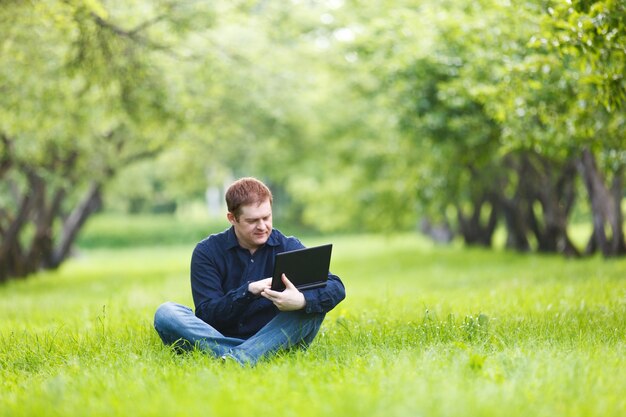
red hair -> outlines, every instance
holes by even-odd
[[[255,204],[260,204],[267,200],[272,204],[273,200],[272,194],[269,188],[264,183],[257,179],[252,177],[245,177],[239,179],[229,186],[225,194],[225,198],[228,210],[231,213],[238,219],[241,213],[241,207],[246,205]]]

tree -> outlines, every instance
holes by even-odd
[[[356,22],[349,24],[358,35],[357,41],[347,46],[346,56],[355,57],[345,75],[362,94],[361,100],[366,101],[371,109],[356,121],[365,123],[374,133],[361,137],[358,148],[352,148],[351,162],[359,167],[348,170],[359,172],[356,188],[363,187],[363,195],[371,195],[364,210],[402,214],[399,224],[416,223],[418,211],[435,221],[456,226],[468,244],[490,245],[500,207],[496,192],[501,174],[499,148],[500,127],[486,108],[477,91],[481,84],[491,83],[499,73],[491,70],[494,57],[502,52],[481,38],[497,39],[499,13],[496,7],[458,6],[452,2],[436,3],[406,1],[387,9],[357,3],[360,11]],[[361,149],[368,153],[360,160]],[[355,19],[350,12],[345,19]],[[376,122],[367,124],[369,116]],[[366,24],[374,16],[373,24]],[[361,167],[369,167],[365,173]]]
[[[100,207],[103,187],[119,169],[133,161],[154,155],[167,146],[179,124],[178,109],[174,99],[175,83],[165,80],[161,66],[167,60],[155,61],[155,55],[167,56],[173,38],[159,35],[177,25],[172,4],[159,3],[141,20],[130,13],[128,17],[110,15],[102,3],[78,0],[69,2],[49,2],[44,5],[16,2],[5,5],[0,12],[0,36],[3,40],[0,74],[0,180],[0,281],[13,277],[25,276],[42,268],[56,268],[67,258],[77,234],[89,216]]]
[[[418,211],[438,217],[445,224],[455,223],[467,242],[487,244],[498,214],[502,216],[508,232],[507,244],[519,250],[534,249],[575,255],[579,252],[568,236],[568,221],[576,201],[576,166],[581,167],[586,147],[603,148],[600,172],[613,166],[608,176],[619,180],[624,137],[622,117],[592,105],[592,93],[575,58],[566,58],[549,47],[555,28],[546,28],[547,9],[543,3],[530,1],[520,4],[487,0],[467,4],[400,1],[386,6],[355,1],[349,3],[350,8],[341,13],[343,28],[357,34],[356,41],[340,47],[349,64],[335,60],[331,64],[345,69],[342,75],[360,95],[351,107],[364,111],[360,117],[351,115],[332,148],[343,160],[330,175],[320,174],[314,184],[327,190],[350,189],[351,200],[340,204],[357,224],[370,213],[404,213],[397,225],[414,221]],[[620,195],[610,199],[611,192],[596,192],[604,207],[596,212],[619,213]],[[596,22],[620,22],[621,7],[611,1],[612,18],[595,16]],[[612,58],[603,80],[620,79],[620,58],[617,72]],[[623,222],[613,215],[610,227],[617,238]],[[597,29],[610,39],[620,39],[615,29]],[[621,54],[620,42],[611,43],[612,55]],[[335,225],[346,224],[348,217],[335,216]],[[622,182],[616,181],[610,190],[623,190]],[[371,221],[378,227],[387,228],[391,223]],[[354,213],[356,207],[362,207],[361,214]],[[606,229],[598,227],[597,236]],[[314,195],[303,191],[300,196]]]
[[[623,45],[626,14],[623,3],[610,1],[600,2],[573,2],[570,6],[559,2],[542,15],[541,30],[530,40],[527,57],[511,70],[511,84],[500,97],[509,97],[509,102],[497,101],[501,114],[508,108],[507,124],[512,132],[527,132],[529,126],[536,126],[534,140],[529,144],[517,144],[539,150],[540,154],[547,158],[566,157],[577,166],[588,192],[589,203],[592,209],[594,230],[587,247],[587,254],[599,249],[607,256],[626,254],[623,230],[623,217],[620,207],[624,191],[623,180],[626,152],[624,145],[624,116],[617,109],[623,106],[625,58]],[[519,122],[513,122],[515,113]]]
[[[576,0],[569,4],[557,3],[549,9],[549,14],[544,23],[547,32],[546,43],[568,60],[578,73],[581,86],[578,101],[587,104],[584,111],[580,111],[577,118],[577,125],[581,147],[579,166],[588,194],[593,215],[593,233],[587,246],[587,252],[592,253],[599,249],[605,256],[625,255],[626,251],[623,227],[624,221],[621,205],[624,195],[624,177],[626,169],[626,147],[624,142],[626,121],[621,110],[626,102],[626,7],[623,1],[606,0],[592,1]],[[599,154],[602,163],[597,162]]]

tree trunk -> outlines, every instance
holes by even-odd
[[[75,208],[65,222],[63,228],[59,242],[52,255],[48,261],[46,266],[49,268],[56,268],[69,256],[71,248],[77,236],[79,231],[89,216],[98,210],[102,205],[101,190],[102,184],[98,182],[92,182],[80,203]]]
[[[626,244],[624,240],[623,225],[623,216],[621,210],[621,202],[623,198],[623,178],[624,168],[622,167],[616,171],[610,189],[606,187],[603,177],[597,167],[595,157],[589,149],[584,149],[579,162],[579,169],[583,178],[591,206],[593,219],[593,232],[586,249],[589,254],[600,250],[605,257],[626,255]]]
[[[472,209],[470,214],[466,215],[461,207],[457,205],[457,217],[459,224],[459,231],[463,237],[466,245],[478,245],[487,247],[491,246],[493,236],[497,222],[498,213],[497,206],[492,199],[491,201],[484,195],[475,200],[472,205]],[[482,215],[483,209],[489,202],[491,206],[489,214],[486,224],[482,223]]]
[[[2,179],[5,174],[9,169],[11,167],[12,163],[10,156],[10,147],[12,144],[9,138],[4,133],[0,133],[0,146],[3,151],[0,155],[0,179]]]
[[[611,192],[613,207],[613,211],[616,215],[612,220],[611,227],[614,232],[611,249],[612,253],[616,255],[626,255],[626,244],[623,227],[624,223],[624,219],[621,206],[621,203],[624,197],[624,167],[622,166],[614,175],[611,188]]]
[[[528,216],[526,212],[527,208],[525,204],[528,193],[526,179],[530,167],[525,154],[519,155],[508,155],[504,162],[511,171],[516,180],[507,180],[510,182],[516,183],[514,195],[510,197],[505,196],[506,183],[501,185],[497,196],[498,200],[498,206],[502,212],[507,232],[506,245],[507,248],[522,252],[526,252],[530,250],[530,244],[528,238]]]
[[[515,200],[504,199],[501,203],[502,211],[507,231],[506,247],[521,252],[526,252],[530,251],[530,244],[527,235],[528,228],[524,219],[525,217],[520,211],[520,207]]]
[[[55,218],[60,214],[61,204],[66,194],[64,188],[56,190],[49,206],[43,202],[41,206],[41,210],[36,221],[36,232],[32,242],[28,258],[30,263],[46,269],[50,267],[50,260],[53,255],[54,243],[53,229]]]
[[[2,241],[0,244],[0,282],[5,281],[11,276],[22,277],[28,273],[23,257],[23,250],[20,241],[20,233],[23,227],[26,223],[33,207],[33,201],[32,194],[28,193],[21,198],[16,215],[9,224],[6,230],[3,230]]]
[[[74,186],[76,182],[72,174],[78,155],[75,151],[66,152],[55,147],[49,150],[49,159],[46,164],[36,167],[29,165],[28,161],[20,161],[12,151],[12,140],[4,134],[0,134],[0,145],[3,151],[0,157],[0,176],[2,176],[2,195],[12,197],[14,202],[0,209],[0,282],[13,278],[24,277],[41,269],[57,268],[68,255],[70,248],[87,217],[100,207],[100,182],[92,184],[83,200],[79,203],[64,223],[59,245],[55,247],[54,224],[62,218],[61,208],[66,195],[66,187]],[[49,176],[55,176],[64,180],[50,181]]]
[[[568,218],[575,200],[575,189],[574,185],[576,170],[575,162],[573,160],[565,163],[559,173],[555,175],[555,169],[559,165],[538,155],[534,155],[535,164],[531,182],[532,192],[530,196],[528,213],[530,226],[535,235],[538,245],[538,252],[558,252],[570,256],[580,256],[579,252],[570,239],[567,232]],[[535,200],[540,203],[542,210],[541,219],[538,219],[533,207]]]
[[[79,148],[68,148],[51,143],[44,149],[46,156],[43,161],[34,162],[28,158],[22,158],[15,152],[14,145],[15,141],[0,130],[0,193],[3,198],[13,199],[10,203],[0,207],[0,282],[16,277],[22,277],[42,269],[51,269],[56,268],[69,257],[72,246],[87,218],[102,206],[101,190],[104,183],[115,175],[116,168],[124,166],[131,162],[154,156],[162,150],[164,145],[131,153],[122,159],[113,159],[102,170],[94,174],[77,169],[77,162],[81,152]],[[66,219],[62,209],[63,204],[74,204],[74,201],[66,202],[67,190],[78,188],[82,189],[86,183],[88,190]],[[115,144],[119,154],[128,141],[120,135]],[[107,141],[113,141],[114,130],[105,136]],[[97,175],[97,180],[85,183]],[[60,233],[57,226],[62,222]]]

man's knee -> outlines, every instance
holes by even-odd
[[[158,330],[165,331],[173,327],[176,327],[176,323],[179,321],[179,317],[182,311],[185,307],[173,302],[165,302],[158,307],[155,313],[154,320],[154,327]]]
[[[313,339],[317,333],[326,315],[322,313],[307,313],[303,311],[293,311],[291,312],[283,312],[285,319],[294,323],[297,323],[297,329],[300,333],[300,337],[306,339]]]

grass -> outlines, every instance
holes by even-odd
[[[390,236],[350,236],[304,239],[307,246],[331,240],[335,244],[332,270],[346,282],[347,299],[328,315],[317,339],[307,352],[291,352],[247,369],[217,362],[198,351],[179,356],[161,344],[151,325],[153,312],[162,301],[171,300],[192,305],[187,272],[192,243],[178,246],[128,247],[120,249],[86,249],[55,273],[48,273],[0,287],[0,416],[134,415],[139,416],[176,415],[235,416],[265,415],[294,416],[625,416],[626,356],[626,260],[568,260],[557,257],[435,246],[413,235]]]
[[[175,216],[167,214],[139,215],[125,216],[113,213],[104,213],[90,218],[83,232],[79,235],[77,245],[84,249],[89,249],[106,247],[123,248],[130,248],[140,246],[169,245],[180,245],[198,241],[207,236],[207,231],[212,232],[220,231],[227,227],[228,223],[225,216],[219,219],[208,219],[195,214]]]

